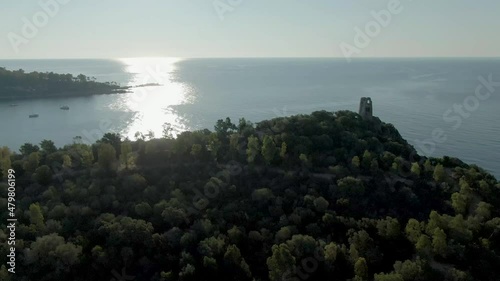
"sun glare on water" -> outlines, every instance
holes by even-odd
[[[156,137],[162,137],[163,123],[170,123],[174,131],[174,135],[179,133],[188,129],[183,123],[180,117],[172,110],[172,106],[183,104],[188,102],[186,93],[188,92],[186,85],[174,81],[173,74],[176,68],[176,63],[182,60],[178,58],[125,58],[119,60],[126,65],[125,71],[131,74],[133,78],[128,83],[131,92],[123,95],[120,102],[116,104],[117,109],[129,112],[135,114],[126,130],[123,134],[134,140],[135,132],[140,132],[145,134],[152,131]]]

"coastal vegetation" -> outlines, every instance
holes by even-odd
[[[82,74],[75,76],[68,74],[59,74],[51,72],[33,72],[27,73],[21,69],[13,71],[0,67],[0,99],[40,98],[60,96],[81,96],[102,94],[119,93],[125,92],[128,88],[120,86],[115,83],[105,82],[106,83],[96,82],[94,78],[88,77]]]
[[[429,158],[421,156],[401,136],[395,127],[375,117],[369,121],[350,111],[327,112],[318,111],[311,114],[277,118],[254,124],[242,118],[235,124],[228,118],[217,121],[213,131],[203,130],[181,133],[175,139],[167,125],[162,138],[137,134],[138,138],[132,141],[109,132],[95,143],[87,146],[79,137],[71,144],[58,148],[49,139],[37,144],[26,143],[16,152],[5,147],[0,150],[0,210],[8,210],[6,177],[10,168],[16,172],[16,241],[17,263],[15,276],[7,273],[8,237],[6,230],[7,212],[0,212],[0,280],[224,280],[374,280],[378,281],[443,280],[498,280],[500,273],[500,182],[482,169],[451,157]]]

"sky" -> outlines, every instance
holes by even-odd
[[[500,39],[498,35],[500,4],[499,0],[417,0],[312,0],[142,0],[41,0],[37,1],[0,1],[0,59],[163,57],[500,57]]]

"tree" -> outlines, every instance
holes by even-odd
[[[167,122],[162,125],[162,137],[166,139],[173,139],[174,137],[174,130],[171,124]],[[136,138],[139,137],[140,137],[140,132],[139,135],[136,133]]]
[[[209,268],[213,270],[216,270],[218,267],[216,259],[211,257],[204,256],[203,259],[203,265],[205,268]]]
[[[71,168],[72,166],[72,161],[70,156],[66,154],[64,154],[63,157],[63,168]]]
[[[354,156],[351,161],[351,163],[354,167],[359,168],[360,166],[360,160],[358,156]]]
[[[471,239],[472,241],[473,235],[472,231],[468,229],[468,224],[464,219],[463,215],[459,214],[458,213],[449,223],[450,235],[454,240],[466,243],[469,243]]]
[[[365,188],[362,181],[359,179],[349,176],[338,180],[337,183],[340,192],[344,195],[348,197],[358,197],[363,195],[365,191]]]
[[[400,224],[396,218],[386,217],[386,219],[378,220],[377,225],[378,233],[379,235],[388,239],[393,239],[397,237],[401,234],[400,228]]]
[[[399,171],[399,166],[397,162],[395,161],[394,161],[391,166],[392,172],[393,172],[395,173]]]
[[[286,277],[291,277],[293,273],[293,270],[295,266],[295,258],[291,255],[290,250],[286,244],[281,244],[277,245],[272,245],[272,256],[267,259],[267,264],[269,272],[269,277],[271,281],[276,281],[287,280]]]
[[[31,173],[35,172],[35,171],[39,164],[40,160],[39,153],[37,152],[32,152],[31,155],[30,153],[26,162],[24,162],[23,168],[26,172]]]
[[[445,179],[445,173],[443,165],[439,164],[435,166],[433,176],[434,180],[439,183],[444,181]]]
[[[85,75],[81,74],[80,73],[77,77],[77,78],[80,83],[85,83],[89,80],[88,79]]]
[[[354,271],[355,275],[363,280],[367,280],[368,278],[368,269],[366,261],[366,259],[361,257],[359,258],[358,258],[354,266]]]
[[[121,152],[121,143],[122,143],[120,134],[116,133],[105,133],[102,138],[98,141],[97,142],[98,144],[102,143],[106,143],[112,145],[116,152],[116,157],[120,156]]]
[[[466,198],[470,198],[473,194],[473,192],[469,184],[465,178],[461,178],[459,181],[460,190],[460,194],[462,194]]]
[[[363,154],[361,162],[364,169],[369,169],[371,165],[372,160],[373,158],[371,153],[367,150],[365,150]]]
[[[379,274],[375,274],[374,277],[374,281],[405,281],[401,275],[396,273],[381,273]]]
[[[0,280],[6,281],[10,281],[13,279],[9,278],[12,276],[11,275],[8,271],[5,265],[1,265],[0,270]]]
[[[373,175],[377,175],[379,170],[379,167],[377,159],[372,159],[371,163],[370,164],[370,171]]]
[[[76,166],[77,165],[80,164],[81,166],[85,168],[89,168],[93,165],[94,161],[94,155],[91,146],[84,144],[73,144],[71,147],[72,153],[73,151],[72,155],[76,158],[77,162]]]
[[[330,243],[324,246],[324,255],[325,261],[328,267],[330,268],[334,268],[334,265],[337,259],[338,254],[340,250],[338,246],[333,242],[330,242]]]
[[[125,141],[121,143],[121,151],[120,158],[123,164],[125,164],[125,168],[128,169],[129,165],[128,165],[129,163],[130,155],[132,151],[132,147],[130,141]]]
[[[282,142],[280,150],[280,156],[281,158],[285,158],[287,151],[287,146],[286,142]]]
[[[299,156],[299,159],[303,165],[307,166],[309,165],[309,161],[307,155],[305,153],[301,153]]]
[[[101,168],[105,170],[112,170],[113,165],[116,160],[116,152],[114,148],[111,144],[105,143],[103,143],[99,145],[98,152],[98,162]]]
[[[432,245],[429,236],[428,236],[424,234],[419,237],[417,242],[416,243],[415,247],[418,253],[423,256],[427,256],[430,254]]]
[[[143,150],[145,155],[150,155],[158,153],[158,142],[152,141],[147,141],[149,142],[145,142],[145,149]]]
[[[229,239],[230,242],[236,244],[237,244],[244,240],[245,236],[243,232],[235,225],[232,228],[227,231]]]
[[[260,146],[259,139],[256,137],[252,135],[253,136],[248,137],[248,141],[246,153],[247,153],[247,160],[250,164],[254,163],[256,156],[259,154],[260,150]]]
[[[8,177],[8,170],[12,168],[11,161],[10,156],[11,158],[11,154],[9,148],[5,147],[1,147],[0,150],[0,172],[3,177],[6,178]]]
[[[46,165],[42,165],[35,170],[35,177],[37,182],[42,185],[48,185],[52,180],[52,173],[50,167]]]
[[[434,169],[431,163],[430,159],[427,159],[424,163],[424,168],[425,172],[430,173],[431,171],[432,173]]]
[[[382,154],[382,159],[381,159],[385,166],[389,167],[390,166],[391,166],[394,161],[396,157],[397,156],[392,153],[387,151],[384,151],[383,156]]]
[[[429,216],[429,219],[426,225],[426,226],[425,230],[427,234],[432,235],[433,235],[436,228],[444,228],[445,226],[445,224],[441,216],[437,211],[433,210],[432,210]]]
[[[465,214],[465,213],[467,209],[467,198],[463,195],[461,193],[455,192],[457,193],[453,193],[451,197],[452,202],[452,206],[457,214]]]
[[[222,146],[221,140],[220,140],[218,135],[215,133],[213,133],[209,135],[209,136],[208,150],[210,151],[213,157],[217,157],[218,153]]]
[[[79,258],[82,253],[82,246],[76,246],[71,243],[65,243],[64,238],[54,233],[39,237],[31,244],[29,250],[25,253],[26,264],[31,265],[32,264],[40,268],[47,267],[52,270],[48,271],[52,277],[46,276],[48,280],[62,280],[63,275],[62,274],[71,270],[71,266],[75,265],[79,260]]]
[[[432,245],[434,253],[439,255],[443,257],[446,257],[447,251],[447,243],[446,239],[447,237],[445,233],[442,229],[438,228],[436,228],[433,234]]]
[[[242,258],[239,248],[235,245],[229,245],[224,255],[224,259],[225,263],[229,269],[230,276],[238,280],[245,277],[250,278],[252,275],[250,271],[249,267],[244,258]]]
[[[193,144],[191,148],[191,150],[190,154],[194,156],[198,156],[201,152],[202,150],[202,146],[199,144]]]
[[[380,256],[377,250],[374,239],[370,237],[367,231],[363,230],[358,231],[354,231],[354,229],[348,231],[349,237],[348,242],[349,240],[352,263],[355,263],[359,257],[364,257],[371,261],[377,260]]]
[[[252,122],[248,121],[244,118],[240,118],[239,121],[238,128],[238,132],[243,136],[247,137],[251,135],[251,134],[255,132],[255,130],[254,126]]]
[[[138,204],[137,204],[134,209],[137,214],[143,218],[148,218],[152,213],[152,209],[150,205],[146,202],[142,202]]]
[[[408,222],[405,228],[405,232],[407,236],[408,240],[415,244],[418,240],[420,237],[422,233],[422,228],[420,223],[415,219],[411,218]]]
[[[172,226],[179,226],[188,220],[187,216],[184,210],[174,207],[170,206],[166,208],[165,209],[161,214],[165,222]]]
[[[22,155],[27,156],[35,152],[38,152],[40,150],[38,146],[30,143],[25,143],[20,147],[20,151]]]
[[[266,202],[270,199],[274,197],[272,190],[271,190],[268,188],[262,188],[258,189],[255,189],[252,193],[251,199],[255,201]]]
[[[49,140],[42,140],[40,144],[40,146],[43,152],[47,154],[49,154],[53,153],[57,151],[57,149],[53,141]]]
[[[316,198],[313,202],[314,206],[317,212],[324,213],[327,209],[329,205],[329,202],[324,198],[320,196],[321,197]]]
[[[277,231],[275,235],[275,240],[278,242],[283,242],[291,238],[292,234],[292,227],[290,226],[283,226],[285,227],[281,227],[280,230]]]
[[[227,116],[225,120],[219,119],[214,127],[215,131],[218,135],[219,137],[223,138],[227,138],[229,133],[231,133],[237,130],[237,126],[232,123],[230,118],[228,117]]]
[[[37,203],[33,204],[31,204],[29,208],[30,220],[31,224],[35,225],[36,229],[38,230],[42,230],[45,226],[44,221],[44,217],[41,210],[40,205]]]
[[[471,278],[467,273],[462,271],[455,268],[450,268],[446,273],[446,280],[457,281],[464,281],[471,280]]]
[[[475,211],[476,217],[481,221],[485,221],[491,218],[491,211],[492,205],[488,203],[481,201],[478,205]]]
[[[291,253],[297,260],[306,258],[312,256],[316,254],[315,252],[318,247],[316,241],[312,236],[299,234],[294,234],[292,238],[286,241]]]
[[[414,162],[413,164],[412,162],[411,171],[412,173],[417,176],[420,176],[421,170],[419,165],[418,162]]]
[[[485,196],[486,195],[490,195],[492,190],[489,184],[488,184],[484,179],[479,181],[479,188],[481,195]]]
[[[179,280],[189,280],[189,278],[193,278],[192,277],[195,273],[196,269],[192,264],[188,264],[184,266],[179,274]]]
[[[224,239],[220,237],[215,238],[217,237],[212,236],[201,241],[200,242],[198,246],[198,250],[201,254],[209,257],[213,257],[220,256],[224,251],[225,247],[225,243]]]
[[[261,153],[265,160],[267,164],[270,164],[274,158],[277,151],[277,149],[273,140],[272,137],[265,135],[267,136],[264,136],[262,147],[262,151]]]
[[[234,133],[229,136],[229,146],[230,150],[234,153],[239,152],[239,146],[240,136],[238,133]]]
[[[155,134],[154,131],[150,130],[147,130],[149,131],[145,134],[145,138],[146,136],[148,140],[151,140],[155,138]]]
[[[404,280],[423,281],[427,279],[425,279],[425,273],[423,267],[424,265],[422,260],[420,259],[415,260],[417,261],[413,261],[407,260],[403,262],[399,261],[396,261],[394,265],[394,269],[396,273],[401,275],[403,277],[403,281]]]

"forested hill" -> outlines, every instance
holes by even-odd
[[[121,87],[114,83],[104,83],[96,82],[94,79],[81,74],[76,77],[70,74],[58,74],[51,72],[35,72],[25,73],[22,69],[15,71],[10,71],[0,67],[0,99],[36,98],[60,96],[78,96],[124,92],[127,88]]]
[[[214,131],[184,132],[174,139],[167,125],[162,138],[156,139],[138,134],[138,141],[128,141],[109,133],[96,143],[88,145],[80,138],[62,148],[56,148],[51,141],[43,141],[40,145],[24,144],[18,154],[3,148],[0,154],[2,174],[0,209],[7,210],[8,170],[14,168],[16,183],[16,275],[9,275],[6,257],[9,253],[7,222],[8,212],[1,211],[0,244],[1,280],[328,280],[440,280],[498,280],[500,273],[500,182],[479,167],[466,164],[455,158],[427,158],[419,156],[394,127],[379,120],[365,121],[357,114],[349,111],[331,112],[320,111],[310,114],[275,119],[253,124],[241,118],[236,125],[229,119],[217,121]]]

